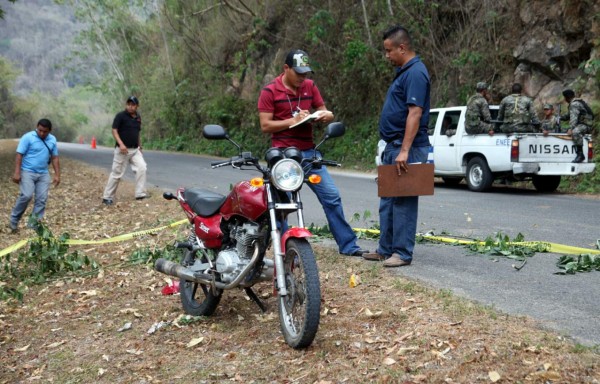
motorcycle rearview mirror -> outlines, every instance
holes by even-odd
[[[218,125],[214,125],[213,124],[209,125],[205,125],[203,128],[203,136],[208,139],[211,140],[219,140],[228,139],[228,136],[224,128]]]
[[[171,192],[164,192],[163,194],[163,198],[167,200],[171,200],[176,199],[176,195],[175,197]]]
[[[339,122],[333,122],[328,125],[325,130],[325,134],[323,139],[316,145],[315,150],[320,146],[327,140],[331,138],[336,138],[344,135],[345,131],[345,126],[343,123]]]
[[[230,142],[237,147],[240,157],[242,153],[241,150],[241,146],[231,139],[227,133],[224,128],[219,125],[214,124],[210,124],[203,127],[203,135],[206,139],[213,140],[226,140]]]

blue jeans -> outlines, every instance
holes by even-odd
[[[379,211],[380,219],[380,239],[377,253],[387,258],[394,253],[398,254],[402,260],[411,262],[415,243],[418,211],[418,196],[404,197],[381,198]],[[397,140],[388,144],[384,150],[382,160],[383,164],[395,164],[395,160],[399,153],[401,146],[401,142]],[[425,163],[428,157],[429,147],[412,147],[409,152],[408,163]]]
[[[311,174],[316,174],[322,177],[319,184],[306,183],[316,195],[323,208],[329,227],[338,246],[340,254],[352,254],[361,248],[357,244],[357,238],[351,227],[347,222],[344,215],[341,198],[338,190],[332,178],[324,166],[320,169],[315,169],[309,172],[307,176]],[[314,148],[302,151],[303,158],[309,159],[314,157],[315,152]],[[317,156],[322,156],[318,152]]]
[[[44,216],[45,210],[51,178],[49,173],[35,173],[21,170],[20,193],[11,214],[10,221],[11,225],[16,227],[27,207],[31,199],[35,195],[34,207],[33,208],[32,215],[39,219],[40,219]]]

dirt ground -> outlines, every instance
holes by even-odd
[[[0,383],[320,383],[487,383],[600,383],[600,363],[598,349],[582,347],[555,333],[541,329],[532,319],[509,316],[454,296],[448,291],[434,289],[389,273],[379,263],[341,256],[334,250],[315,243],[322,289],[322,313],[319,331],[312,346],[299,351],[288,348],[280,334],[276,302],[269,283],[255,288],[269,307],[265,314],[240,291],[226,291],[214,317],[183,319],[179,296],[160,294],[167,283],[165,276],[154,271],[150,265],[133,265],[127,261],[135,249],[161,249],[188,230],[182,226],[127,241],[71,247],[96,260],[103,267],[98,277],[70,277],[32,286],[26,294],[23,303],[0,301]],[[45,221],[56,236],[68,232],[74,239],[99,240],[136,231],[159,227],[185,218],[177,204],[163,200],[159,191],[153,191],[150,200],[134,201],[132,184],[124,183],[119,187],[117,204],[108,208],[101,204],[101,195],[107,175],[104,171],[61,158],[63,183],[57,188],[51,188]],[[22,220],[19,234],[10,234],[6,225],[19,188],[9,181],[14,165],[15,141],[0,141],[0,217],[1,221],[0,250],[34,234]],[[350,289],[349,280],[352,274],[359,276],[359,285]],[[160,321],[168,324],[154,332],[148,332]]]

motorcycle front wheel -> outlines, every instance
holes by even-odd
[[[181,279],[179,288],[180,292],[181,301],[184,311],[188,314],[194,316],[209,316],[213,314],[217,307],[222,297],[222,290],[216,290],[215,294],[209,285],[207,285]],[[197,252],[193,252],[186,249],[182,259],[182,263],[187,264],[193,264],[197,256]],[[203,256],[201,261],[205,262],[205,256]]]
[[[294,238],[288,240],[284,263],[285,283],[287,291],[287,296],[279,296],[279,313],[281,329],[285,340],[288,345],[296,349],[308,347],[313,341],[319,327],[321,297],[318,271],[314,253],[308,241],[304,239]]]

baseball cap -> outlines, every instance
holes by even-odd
[[[307,73],[309,72],[313,72],[309,65],[309,59],[308,55],[305,51],[299,50],[293,50],[288,53],[286,57],[285,64],[292,68],[296,73],[301,74]]]
[[[476,85],[476,89],[477,91],[481,91],[487,89],[488,89],[488,84],[485,82],[478,82]]]
[[[139,100],[134,96],[130,96],[127,100],[126,102],[129,103],[129,102],[133,103],[137,105],[139,105]]]
[[[553,105],[548,103],[544,103],[546,104],[543,104],[543,109],[553,109]]]

